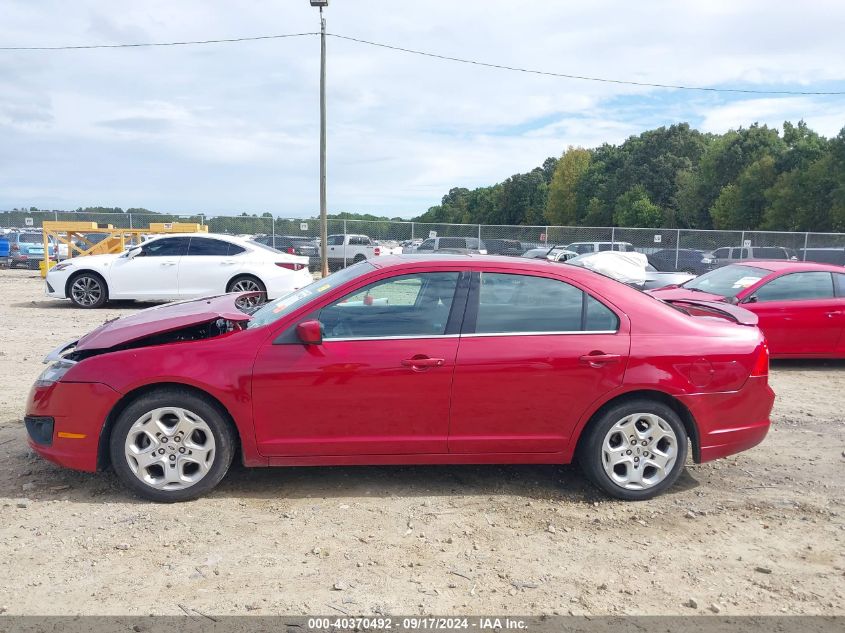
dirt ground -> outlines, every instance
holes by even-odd
[[[132,302],[98,311],[76,311],[68,303],[44,298],[38,272],[0,270],[0,513],[0,610],[10,614],[490,614],[845,614],[845,421],[845,362],[777,362],[770,378],[778,395],[772,431],[762,445],[737,457],[690,468],[670,492],[651,502],[632,504],[608,500],[588,485],[575,467],[390,467],[259,469],[234,468],[213,495],[184,505],[156,505],[129,496],[110,472],[93,475],[63,470],[37,458],[26,446],[22,420],[26,395],[47,351],[110,318],[139,309]]]

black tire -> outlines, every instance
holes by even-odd
[[[260,297],[251,299],[238,300],[238,306],[242,308],[251,308],[266,302],[267,298],[266,285],[259,279],[252,275],[239,275],[234,278],[227,284],[226,293],[237,292],[241,292],[250,291],[247,289],[237,287],[244,284],[251,285],[255,287],[254,291],[263,293]]]
[[[108,288],[106,282],[98,273],[84,271],[72,276],[68,281],[66,289],[66,295],[74,306],[80,308],[87,309],[102,308],[108,301]],[[77,282],[85,284],[87,283],[92,290],[96,287],[96,299],[91,299],[87,301],[82,297],[85,295],[74,296],[74,287]]]
[[[367,259],[365,255],[361,254],[357,254],[353,259],[353,264],[356,264]]]
[[[590,481],[601,490],[613,497],[624,500],[637,501],[650,499],[662,493],[674,483],[685,466],[688,450],[688,438],[684,425],[674,410],[661,402],[644,398],[622,402],[609,408],[589,424],[579,445],[578,458],[579,464]],[[605,471],[603,443],[613,427],[625,418],[637,413],[657,415],[670,427],[675,436],[675,460],[668,473],[656,483],[641,489],[629,489],[618,483]],[[635,454],[640,450],[652,450],[652,446],[641,446],[632,448]],[[642,474],[654,466],[647,466],[644,457]]]
[[[126,407],[116,421],[111,433],[109,450],[112,465],[121,482],[140,496],[152,501],[167,503],[187,501],[201,496],[213,489],[223,478],[231,465],[237,444],[237,436],[225,412],[215,402],[191,390],[175,387],[166,387],[141,396]],[[202,419],[210,430],[214,440],[214,454],[208,472],[194,484],[175,490],[161,490],[145,483],[133,472],[125,453],[125,444],[130,430],[136,422],[154,409],[176,407],[187,410]]]

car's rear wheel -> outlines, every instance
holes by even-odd
[[[84,272],[76,275],[69,280],[68,285],[68,296],[72,304],[80,308],[99,308],[106,304],[108,297],[108,290],[104,279],[97,274]]]
[[[245,308],[252,308],[265,302],[267,298],[266,287],[260,279],[251,275],[242,275],[231,280],[227,287],[227,292],[256,292],[261,293],[261,295],[240,299],[237,302],[238,307]]]
[[[661,402],[644,399],[638,399],[612,406],[591,423],[579,448],[579,461],[588,478],[598,487],[612,496],[625,500],[646,500],[660,494],[672,485],[683,470],[687,455],[687,435],[683,424],[674,410]]]
[[[358,254],[353,258],[353,263],[357,264],[358,263],[365,260],[366,256],[362,254]]]
[[[143,497],[157,502],[178,502],[197,498],[214,488],[225,475],[232,461],[236,443],[236,436],[223,411],[211,401],[188,390],[178,389],[163,389],[142,396],[133,402],[120,414],[111,433],[110,448],[111,462],[118,476],[124,484]]]

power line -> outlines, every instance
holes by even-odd
[[[590,76],[533,69],[462,58],[424,51],[327,32],[327,36],[369,46],[442,60],[500,70],[575,80],[643,87],[692,91],[768,95],[811,96],[845,96],[845,91],[764,90],[699,86],[650,82]],[[51,51],[162,47],[232,43],[291,38],[321,35],[317,32],[295,33],[233,38],[166,42],[49,46],[0,46],[0,51]]]
[[[0,47],[0,51],[53,51],[122,48],[164,47],[173,46],[202,45],[210,44],[230,43],[291,38],[320,34],[317,32],[295,33],[259,36],[219,39],[166,42],[110,44],[82,45],[44,46],[6,46]]]
[[[370,41],[343,35],[326,33],[331,37],[382,48],[449,61],[503,70],[578,80],[636,86],[698,91],[778,95],[817,95],[832,96],[845,95],[845,91],[788,91],[727,88],[655,83],[595,77],[531,69],[491,63],[449,56]]]

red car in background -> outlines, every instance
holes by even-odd
[[[747,450],[765,438],[774,395],[768,384],[768,353],[752,313],[724,302],[684,302],[679,309],[589,270],[528,258],[437,256],[388,256],[352,266],[248,313],[237,310],[235,294],[158,306],[105,324],[80,339],[57,349],[31,391],[25,417],[31,447],[45,458],[71,468],[92,471],[111,465],[124,483],[143,496],[156,501],[183,501],[208,492],[222,479],[237,452],[247,466],[389,464],[568,463],[577,458],[591,481],[612,496],[632,500],[648,499],[672,485],[684,467],[690,443],[697,463]]]
[[[819,263],[775,260],[771,261],[755,261],[730,265],[709,272],[682,285],[648,291],[661,300],[707,300],[725,302],[737,305],[756,314],[773,358],[845,358],[845,269],[839,266]]]

